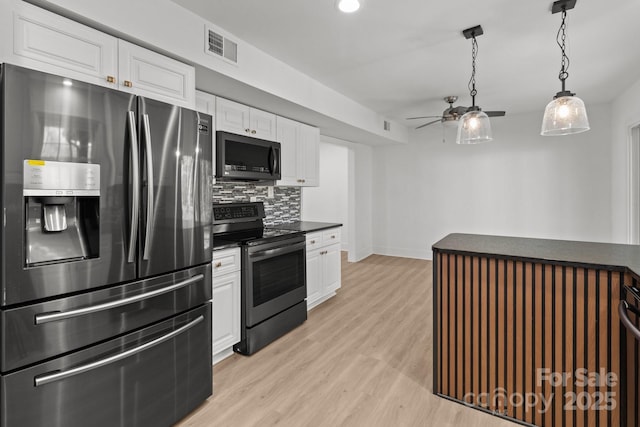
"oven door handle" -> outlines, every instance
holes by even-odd
[[[627,301],[622,300],[619,305],[619,315],[621,322],[629,332],[633,334],[636,339],[640,341],[640,331],[633,323],[629,318],[627,312],[630,308],[634,312],[627,302]]]
[[[176,290],[204,279],[204,274],[197,275],[169,286],[152,291],[117,300],[69,311],[59,312],[42,313],[35,316],[35,323],[36,325],[94,313],[111,309],[147,299]]]
[[[271,249],[264,250],[248,254],[251,259],[251,261],[257,261],[261,259],[282,255],[300,250],[306,248],[306,244],[304,241],[297,244],[283,246]]]
[[[36,387],[64,379],[111,364],[156,346],[171,339],[195,326],[204,320],[204,316],[200,315],[195,319],[181,327],[165,335],[134,348],[100,360],[73,368],[65,371],[59,371],[49,374],[45,374],[34,378],[35,385]]]

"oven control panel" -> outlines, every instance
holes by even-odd
[[[254,202],[252,203],[241,203],[219,204],[213,206],[213,218],[216,223],[237,220],[254,220],[264,218],[264,208],[262,202]]]

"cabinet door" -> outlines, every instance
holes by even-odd
[[[249,117],[250,121],[250,136],[271,141],[276,141],[276,118],[275,114],[269,113],[264,111],[251,108]]]
[[[281,144],[281,180],[277,181],[277,185],[288,186],[294,186],[299,185],[298,168],[298,160],[299,156],[298,143],[298,123],[288,119],[278,116],[276,120],[277,122],[277,136],[276,141]]]
[[[327,293],[333,292],[341,287],[341,261],[340,244],[336,244],[323,248],[323,285]]]
[[[213,171],[212,175],[213,184],[216,183],[215,175],[216,171],[216,141],[215,136],[216,126],[215,128],[216,120],[216,96],[202,91],[196,90],[196,110],[208,114],[212,116],[212,123],[210,124],[213,137],[212,140],[212,161]]]
[[[15,2],[12,24],[2,30],[4,44],[10,44],[13,38],[13,47],[5,46],[0,63],[6,61],[14,64],[103,86],[116,88],[117,82],[117,39],[106,34],[68,19],[23,2]],[[2,13],[7,17],[12,15],[5,9]],[[13,26],[13,34],[9,33]]]
[[[219,131],[224,131],[239,134],[243,134],[248,135],[250,131],[249,124],[249,107],[229,100],[218,97],[216,100],[216,129]]]
[[[319,186],[319,129],[314,127],[303,124],[299,124],[299,136],[300,156],[298,161],[301,166],[299,174],[302,181],[301,186]]]
[[[322,257],[319,250],[314,251],[308,251],[306,257],[307,281],[307,308],[309,309],[313,307],[318,299],[323,295],[322,280]]]
[[[213,278],[213,332],[212,343],[214,355],[231,347],[235,344],[240,341],[241,302],[240,297],[240,271]]]
[[[119,89],[147,97],[193,109],[195,108],[195,69],[191,66],[122,40],[118,40],[119,56]]]

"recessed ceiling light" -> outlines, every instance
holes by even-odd
[[[360,6],[360,4],[358,0],[339,0],[338,5],[339,10],[340,10],[345,13],[350,13],[354,12],[358,10]]]
[[[62,82],[64,86],[72,86],[72,81],[68,79],[64,79]]]

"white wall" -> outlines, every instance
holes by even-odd
[[[319,149],[319,167],[320,187],[302,187],[302,220],[309,221],[330,222],[343,224],[342,233],[342,249],[348,249],[348,243],[349,227],[348,223],[349,151],[347,147],[321,141]]]
[[[629,153],[630,135],[630,129],[640,123],[640,80],[616,98],[612,104],[612,176],[611,203],[614,208],[612,218],[612,240],[621,243],[629,243],[630,219],[629,215],[630,203]]]
[[[410,257],[431,258],[431,245],[448,234],[454,232],[505,235],[574,240],[611,241],[611,132],[610,105],[590,105],[588,110],[592,131],[578,135],[558,137],[539,136],[542,113],[514,115],[493,119],[494,142],[468,146],[455,144],[455,132],[447,131],[447,143],[442,144],[442,129],[439,124],[411,134],[409,146],[380,147],[374,148],[374,216],[373,221],[375,253]]]

